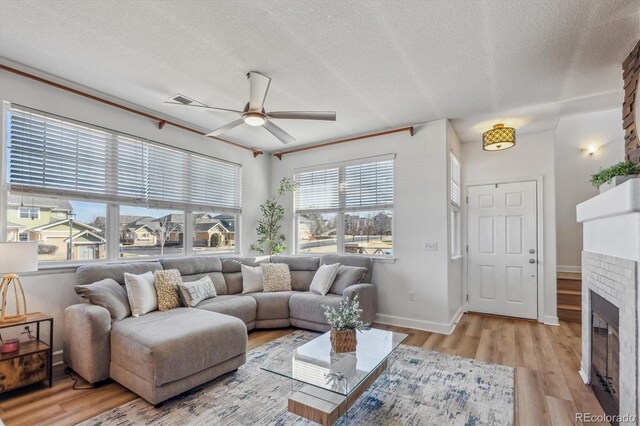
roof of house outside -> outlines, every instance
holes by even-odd
[[[19,195],[13,194],[9,194],[7,201],[8,205],[13,206],[36,207],[43,208],[48,208],[52,210],[57,210],[68,211],[72,210],[72,206],[68,200],[63,199],[40,197],[33,197],[29,194]]]

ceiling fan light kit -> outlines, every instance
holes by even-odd
[[[174,96],[168,101],[164,102],[165,105],[190,107],[200,110],[223,111],[237,113],[241,118],[216,129],[205,136],[219,136],[238,126],[245,124],[256,127],[262,126],[285,145],[296,139],[271,121],[273,119],[291,119],[336,121],[336,113],[331,111],[293,111],[265,112],[264,104],[271,82],[270,78],[258,72],[252,71],[247,74],[250,87],[250,98],[243,111],[209,106],[205,104],[180,94]]]
[[[262,113],[252,112],[248,112],[243,115],[243,119],[245,123],[251,126],[261,126],[265,123],[266,119]]]

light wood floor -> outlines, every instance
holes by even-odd
[[[410,329],[380,325],[375,326],[410,334],[405,344],[509,366],[516,368],[516,422],[521,425],[574,425],[575,412],[588,412],[594,414],[603,414],[601,407],[589,387],[584,385],[578,373],[580,363],[581,335],[580,324],[564,322],[558,327],[548,326],[529,321],[465,313],[453,334],[449,336]],[[113,381],[93,389],[72,390],[72,379],[65,377],[57,380],[52,388],[41,389],[2,400],[0,395],[0,417],[7,425],[30,424],[50,424],[63,425],[76,423],[137,398],[134,394]],[[249,334],[249,350],[291,333],[292,329],[254,331]]]

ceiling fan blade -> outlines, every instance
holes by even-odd
[[[177,102],[165,101],[167,102],[163,102],[163,105],[174,106],[179,106],[188,107],[204,111],[205,110],[215,110],[231,112],[242,114],[242,111],[230,109],[214,107],[209,106],[205,105],[189,104],[184,104]]]
[[[204,136],[218,136],[244,123],[244,119],[238,119],[226,125],[216,129],[209,133]]]
[[[280,111],[276,112],[270,112],[266,114],[269,118],[280,119],[294,119],[313,120],[336,121],[336,112],[330,111]]]
[[[294,138],[282,129],[273,123],[267,120],[262,126],[266,129],[283,143],[287,144],[296,140]]]
[[[250,84],[250,99],[249,106],[251,111],[262,111],[264,102],[270,85],[271,79],[264,75],[253,71],[249,72],[248,76]]]

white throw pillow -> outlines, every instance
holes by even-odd
[[[158,309],[158,302],[154,282],[154,276],[151,271],[138,275],[127,273],[124,274],[126,288],[130,306],[131,308],[132,316],[137,317]]]
[[[243,264],[241,266],[243,284],[243,289],[242,293],[259,292],[263,292],[263,284],[262,271],[260,266],[254,267],[247,266]]]
[[[317,293],[317,294],[326,295],[331,287],[336,277],[340,263],[335,263],[337,264],[325,265],[320,266],[316,272],[310,285],[310,292]]]

